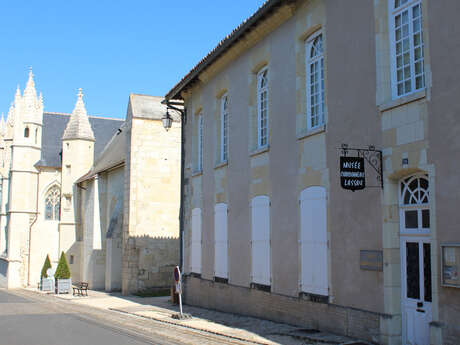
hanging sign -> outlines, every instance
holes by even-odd
[[[365,188],[365,177],[364,162],[364,158],[360,157],[356,157],[340,156],[340,176],[341,184],[342,188],[353,191],[360,190]]]

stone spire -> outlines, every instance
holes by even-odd
[[[32,122],[41,123],[42,121],[42,111],[41,102],[37,95],[32,69],[30,66],[29,76],[23,95],[23,104],[24,120],[28,122]]]
[[[94,134],[91,127],[87,114],[84,103],[82,98],[83,96],[81,88],[79,90],[77,101],[74,109],[68,123],[63,135],[63,140],[76,139],[83,139],[95,141]]]
[[[6,133],[6,125],[3,112],[2,112],[1,116],[0,125],[0,135],[3,137]]]
[[[18,83],[14,99],[14,102],[15,106],[19,106],[22,99],[20,90],[19,85]]]
[[[13,102],[12,102],[9,109],[7,116],[7,125],[9,125],[11,127],[15,126],[14,125],[14,106]]]
[[[30,107],[38,105],[37,104],[37,95],[35,87],[34,79],[33,78],[34,76],[32,71],[32,67],[30,67],[29,74],[29,78],[27,82],[25,90],[23,95],[26,107]]]

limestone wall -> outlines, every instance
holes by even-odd
[[[49,255],[52,266],[56,268],[60,256],[59,239],[59,220],[45,220],[45,201],[48,191],[55,186],[60,188],[61,174],[60,170],[51,169],[41,169],[39,179],[38,202],[38,213],[37,218],[32,227],[31,238],[31,262],[30,285],[35,286],[39,282],[41,269],[47,255]]]
[[[180,124],[174,122],[172,127],[168,132],[164,129],[161,121],[139,118],[131,118],[130,126],[129,144],[125,169],[129,169],[125,174],[125,209],[123,243],[123,293],[129,293],[154,287],[162,287],[169,286],[171,282],[168,277],[172,277],[172,268],[179,263],[179,214],[180,192]]]

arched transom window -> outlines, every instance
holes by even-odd
[[[313,129],[324,124],[324,70],[323,43],[322,34],[318,34],[309,39],[306,46],[307,64],[307,129]]]
[[[50,188],[46,195],[45,202],[45,219],[48,220],[60,220],[60,188],[57,186],[52,186],[54,187]]]
[[[429,184],[427,175],[416,176],[412,176],[402,180],[400,183],[400,201],[402,232],[429,232],[430,224],[429,201]]]

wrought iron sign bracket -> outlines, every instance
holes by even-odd
[[[342,155],[346,157],[350,151],[356,154],[356,157],[362,157],[377,173],[377,181],[380,181],[380,186],[367,186],[370,187],[379,188],[383,189],[383,154],[381,150],[376,150],[374,145],[369,145],[368,148],[352,148],[347,145],[349,144],[342,144],[340,148]]]

